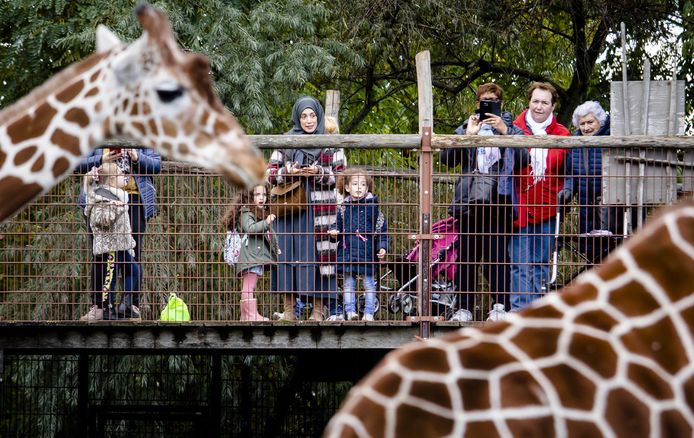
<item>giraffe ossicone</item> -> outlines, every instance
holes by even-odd
[[[688,201],[663,211],[625,244],[612,253],[603,265],[582,275],[572,286],[543,298],[524,311],[480,329],[466,328],[444,336],[410,344],[390,354],[351,391],[327,428],[324,437],[406,437],[693,437],[694,429],[694,202]]]
[[[111,138],[130,138],[173,159],[186,161],[220,173],[231,183],[238,186],[250,187],[263,180],[266,167],[261,153],[251,145],[241,126],[224,106],[212,87],[209,61],[201,55],[181,51],[176,42],[169,22],[164,12],[142,3],[135,9],[144,34],[131,44],[124,44],[107,28],[100,25],[96,32],[97,52],[80,62],[73,64],[0,113],[0,223],[10,217],[39,195],[46,192],[69,174],[92,148]]]

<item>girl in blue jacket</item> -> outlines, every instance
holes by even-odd
[[[361,275],[366,295],[363,321],[373,321],[376,293],[376,283],[374,275],[378,272],[376,263],[385,257],[388,247],[387,223],[384,216],[378,207],[378,198],[373,193],[373,179],[358,169],[347,169],[338,182],[337,188],[345,197],[343,203],[338,209],[336,226],[327,232],[332,236],[342,235],[339,243],[337,256],[338,270],[342,272],[344,277],[344,304],[347,320],[358,320],[355,292],[357,274]]]

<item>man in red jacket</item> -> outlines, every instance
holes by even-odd
[[[554,244],[554,227],[557,210],[557,194],[563,186],[565,149],[530,148],[527,152],[528,164],[515,173],[515,192],[518,217],[514,222],[514,234],[511,239],[509,250],[511,262],[511,310],[518,310],[541,296],[542,288],[549,281],[549,266],[552,248]],[[514,124],[523,130],[526,135],[553,135],[570,136],[568,129],[557,122],[553,113],[558,96],[556,90],[551,84],[543,82],[535,82],[528,89],[529,107],[516,118]]]

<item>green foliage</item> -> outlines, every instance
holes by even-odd
[[[392,132],[390,121],[405,112],[413,122],[409,132],[416,132],[416,108],[405,92],[385,98],[400,103],[387,107],[381,100],[387,89],[407,90],[416,97],[414,55],[427,48],[431,52],[435,110],[435,132],[450,132],[474,110],[474,91],[479,84],[491,81],[499,83],[506,91],[506,108],[517,114],[526,105],[525,90],[531,81],[551,81],[560,93],[559,119],[566,124],[576,105],[587,99],[598,99],[608,106],[609,87],[606,82],[614,77],[603,65],[619,59],[614,52],[614,39],[621,21],[626,22],[630,38],[639,46],[659,43],[672,33],[672,25],[681,22],[677,2],[658,0],[631,0],[588,2],[521,2],[510,0],[498,0],[484,3],[483,8],[478,1],[443,0],[432,2],[379,0],[337,1],[335,8],[342,40],[353,41],[356,47],[361,47],[367,65],[356,74],[350,70],[336,77],[337,86],[347,97],[343,102],[347,132]],[[651,61],[658,72],[671,63],[677,51],[666,45]],[[640,52],[634,52],[630,60],[635,63],[641,63]],[[371,117],[371,108],[377,108],[377,116]]]
[[[225,103],[238,117],[249,133],[281,132],[286,130],[292,102],[312,79],[333,76],[338,61],[342,66],[360,63],[359,56],[346,45],[326,34],[328,13],[323,4],[293,0],[285,2],[265,1],[236,4],[215,0],[192,2],[178,0],[154,3],[167,11],[180,44],[185,48],[206,54],[210,58],[218,92]],[[103,2],[99,1],[65,2],[17,0],[0,4],[0,81],[0,106],[8,105],[72,62],[83,58],[94,50],[94,34],[97,23],[105,24],[124,40],[130,41],[138,37],[141,31],[133,13],[134,2],[126,1]]]
[[[691,56],[678,56],[691,52],[692,1],[663,0],[626,0],[583,2],[519,2],[512,0],[487,1],[482,9],[478,0],[441,0],[434,2],[379,0],[338,0],[334,2],[215,0],[197,2],[175,1],[154,3],[168,11],[181,46],[206,54],[210,58],[218,91],[222,99],[250,133],[278,133],[287,131],[292,102],[306,92],[322,99],[325,89],[339,89],[342,94],[341,121],[343,133],[411,133],[417,130],[415,53],[427,49],[432,53],[436,132],[450,132],[474,110],[474,90],[481,82],[494,81],[505,87],[507,108],[517,114],[526,104],[524,91],[532,80],[552,81],[560,92],[559,120],[567,122],[574,107],[586,99],[596,99],[608,106],[608,80],[620,79],[619,22],[625,21],[628,33],[630,78],[640,78],[643,57],[650,57],[654,79],[668,78],[676,62],[679,77],[688,77],[694,70]],[[131,1],[87,2],[11,0],[0,4],[0,106],[9,104],[69,64],[93,51],[95,24],[104,23],[127,41],[140,36]],[[675,28],[682,30],[678,37],[672,37]]]

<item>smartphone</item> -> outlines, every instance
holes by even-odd
[[[110,154],[114,155],[122,153],[122,149],[120,148],[113,148],[111,149],[110,150]]]
[[[491,113],[497,116],[501,116],[501,102],[497,100],[498,101],[486,100],[481,100],[478,112],[480,120],[484,120],[489,117],[485,113]]]

